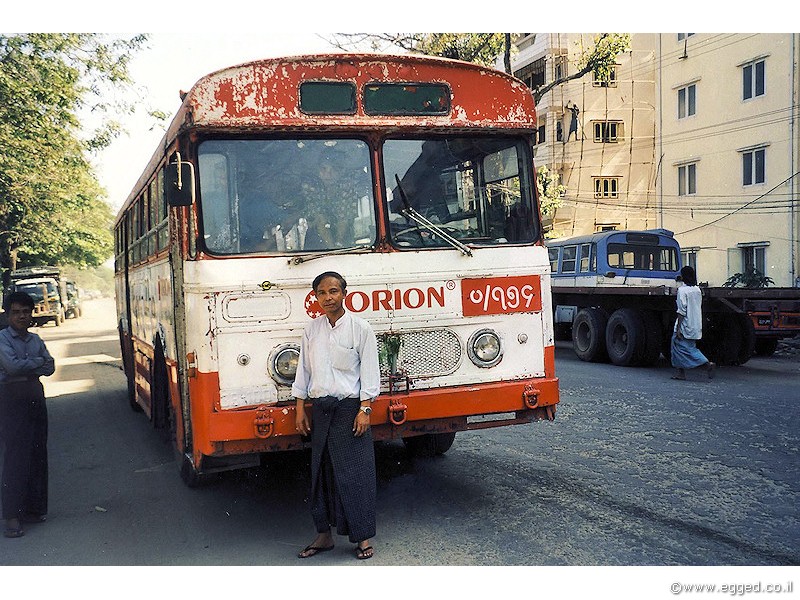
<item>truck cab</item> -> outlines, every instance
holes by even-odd
[[[34,299],[33,324],[40,327],[51,320],[58,326],[64,321],[66,314],[66,294],[61,282],[60,271],[54,267],[31,267],[24,269],[20,269],[12,272],[9,292],[20,291],[28,294]]]

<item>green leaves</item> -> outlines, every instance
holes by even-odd
[[[0,36],[0,206],[0,266],[7,269],[40,263],[57,264],[98,265],[111,255],[111,212],[90,165],[88,154],[109,144],[121,131],[120,125],[109,116],[130,109],[131,103],[114,99],[113,88],[131,84],[128,72],[129,59],[147,38],[141,35],[128,39],[108,39],[98,34],[78,33],[33,33]],[[100,115],[96,129],[86,138],[81,125],[81,115],[93,112]]]
[[[765,288],[770,285],[774,285],[774,279],[764,275],[754,267],[742,273],[736,273],[723,283],[723,287]]]

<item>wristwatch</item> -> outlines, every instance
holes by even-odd
[[[372,410],[373,409],[369,406],[360,406],[360,411],[369,416],[371,414]]]

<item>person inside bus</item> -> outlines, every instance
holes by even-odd
[[[361,198],[369,193],[362,176],[363,172],[344,172],[346,165],[341,153],[326,151],[319,157],[315,176],[309,178],[301,184],[301,196],[304,200],[308,227],[303,248],[313,250],[332,249],[352,246],[355,239],[354,224],[358,215],[358,204]]]
[[[703,355],[696,345],[697,340],[702,339],[702,292],[698,286],[695,271],[691,266],[684,266],[679,277],[684,284],[677,289],[677,317],[674,327],[671,343],[671,359],[672,365],[676,370],[671,379],[686,380],[686,368],[705,367],[709,379],[713,379],[716,365]]]
[[[4,537],[17,538],[24,535],[23,523],[45,522],[48,506],[47,415],[44,390],[38,377],[52,375],[55,370],[54,360],[39,336],[28,331],[31,324],[34,300],[25,292],[13,292],[5,299],[4,308],[8,315],[8,327],[0,331],[0,438],[4,443],[4,458],[2,476],[2,495],[3,517],[6,523]]]
[[[292,395],[296,401],[296,428],[303,437],[311,433],[312,450],[311,471],[311,512],[318,535],[297,557],[305,559],[334,548],[332,528],[356,545],[355,552],[358,559],[370,559],[375,551],[370,542],[376,531],[376,474],[373,441],[370,426],[371,402],[380,394],[380,374],[376,336],[367,321],[345,310],[343,303],[346,293],[346,281],[339,273],[329,271],[318,275],[311,284],[324,314],[306,325],[302,339],[296,376],[292,388]],[[304,405],[310,400],[312,413],[310,422]]]

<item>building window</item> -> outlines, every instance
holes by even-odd
[[[615,198],[619,197],[619,177],[594,177],[595,198]]]
[[[742,69],[743,93],[743,100],[751,99],[765,94],[765,60],[762,59],[743,65]]]
[[[684,165],[678,167],[678,195],[681,196],[696,194],[696,163]]]
[[[536,144],[540,144],[545,142],[546,140],[545,133],[546,131],[545,124],[541,124],[537,129],[536,138]]]
[[[594,141],[597,143],[616,143],[622,135],[622,122],[614,121],[593,121],[594,131]]]
[[[595,87],[617,87],[617,65],[612,65],[609,69],[608,77],[603,79],[597,79],[597,73],[594,73],[592,85]]]
[[[563,56],[557,56],[554,60],[554,80],[557,81],[567,76],[568,75],[567,68],[568,62],[567,57]]]
[[[684,248],[681,252],[681,262],[682,266],[688,266],[692,267],[697,272],[697,258],[698,248]]]
[[[517,78],[523,81],[530,89],[534,90],[545,84],[545,67],[546,65],[545,58],[541,58],[537,60],[521,69],[514,74]]]
[[[763,276],[766,271],[766,245],[754,245],[741,248],[742,268],[742,273],[748,273],[754,270]]]
[[[691,84],[678,90],[678,118],[680,119],[697,114],[696,113],[696,84]]]
[[[765,147],[742,152],[742,158],[743,186],[765,183]]]

